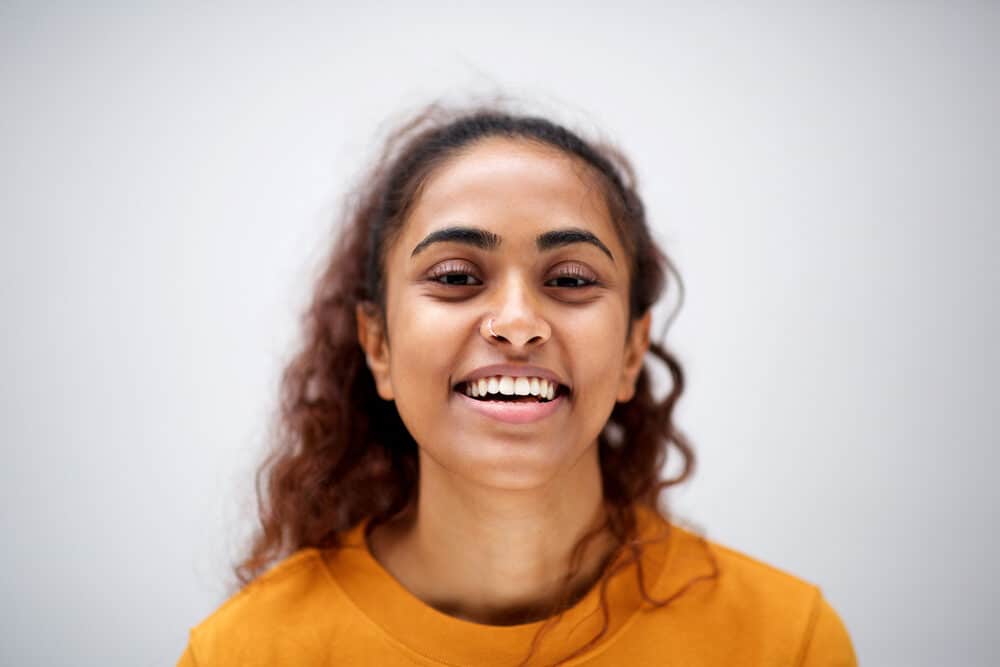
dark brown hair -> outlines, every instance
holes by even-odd
[[[432,106],[392,133],[369,175],[349,200],[335,241],[303,320],[303,344],[284,372],[274,448],[257,473],[259,528],[246,558],[235,569],[243,585],[280,559],[305,547],[337,548],[341,534],[368,518],[373,526],[391,519],[415,501],[418,471],[417,445],[391,402],[380,399],[357,336],[356,305],[385,317],[385,257],[429,175],[447,160],[485,138],[501,137],[533,142],[574,157],[595,175],[630,261],[629,327],[657,302],[667,286],[668,272],[678,275],[651,236],[632,169],[622,155],[610,146],[587,142],[573,132],[546,119],[494,110],[452,111]],[[667,516],[659,506],[660,491],[689,477],[695,464],[692,448],[673,422],[673,411],[685,385],[680,363],[660,342],[652,341],[649,354],[665,364],[673,384],[662,401],[654,396],[646,364],[637,377],[634,399],[616,405],[599,439],[599,457],[608,521],[601,529],[611,531],[628,557],[613,570],[634,564],[642,593],[651,604],[643,581],[634,505],[643,504]],[[680,457],[677,476],[666,479],[664,469],[670,450]],[[569,581],[592,532],[577,545],[565,581]],[[598,641],[607,629],[607,608],[604,603],[605,630],[566,659],[576,656]],[[607,581],[615,572],[606,568],[602,575],[602,603]],[[553,614],[560,614],[570,601],[568,591]],[[544,625],[530,652],[549,625]]]

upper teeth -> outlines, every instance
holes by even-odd
[[[491,394],[516,395],[524,396],[533,395],[550,400],[554,398],[558,384],[542,378],[532,377],[495,376],[466,382],[465,394],[475,397]]]

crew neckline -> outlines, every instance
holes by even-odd
[[[433,664],[494,666],[517,664],[526,657],[532,642],[546,620],[523,624],[496,626],[456,618],[437,610],[413,594],[391,575],[373,556],[365,538],[369,519],[356,526],[343,536],[340,547],[322,551],[326,572],[361,612],[404,650]],[[547,630],[533,655],[531,664],[549,664],[561,660],[591,640],[602,627],[599,580],[577,603],[564,612],[563,617]],[[637,533],[643,543],[642,572],[649,593],[658,590],[675,552],[679,528],[666,522],[651,508],[636,504]],[[607,599],[610,616],[607,631],[599,642],[582,655],[567,664],[577,664],[591,658],[612,643],[645,605],[637,584],[634,564],[613,575],[607,586]],[[619,553],[613,562],[618,563],[625,553]]]

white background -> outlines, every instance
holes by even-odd
[[[230,573],[253,516],[252,475],[265,444],[281,371],[342,200],[391,124],[428,102],[504,93],[583,131],[615,140],[635,162],[652,223],[687,284],[686,302],[668,336],[690,379],[678,419],[701,454],[697,477],[672,499],[678,512],[718,540],[820,585],[847,623],[863,665],[993,665],[997,655],[997,456],[998,209],[1000,10],[994,3],[875,2],[741,8],[742,3],[661,7],[659,3],[616,3],[615,9],[529,3],[490,9],[454,5],[351,7],[229,3],[88,10],[69,4],[0,2],[0,373],[0,509],[0,662],[9,665],[172,665],[184,648],[187,631],[227,597]],[[670,304],[656,312],[661,328]]]

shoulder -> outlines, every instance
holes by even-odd
[[[798,616],[811,607],[818,592],[817,585],[730,547],[709,540],[707,546],[718,565],[720,583],[728,593],[759,611],[775,614],[791,614]]]
[[[850,638],[844,625],[817,585],[730,547],[708,540],[680,526],[672,525],[671,539],[675,541],[667,571],[657,587],[661,597],[679,592],[686,586],[691,586],[683,602],[702,629],[715,628],[733,639],[737,656],[754,656],[754,664],[788,664],[806,667],[849,667],[857,664]]]
[[[208,631],[225,628],[245,628],[262,621],[272,622],[276,616],[283,618],[288,611],[302,606],[302,601],[316,596],[322,588],[323,574],[322,560],[316,549],[304,549],[288,557],[254,580],[230,598],[194,629],[194,633],[203,634]]]
[[[345,607],[347,602],[326,569],[321,552],[311,548],[296,552],[256,579],[230,598],[190,631],[189,646],[181,664],[186,666],[267,664],[268,655],[288,655],[288,646],[302,651],[325,650],[317,642],[321,635],[328,640],[337,636],[339,620],[351,618]]]

